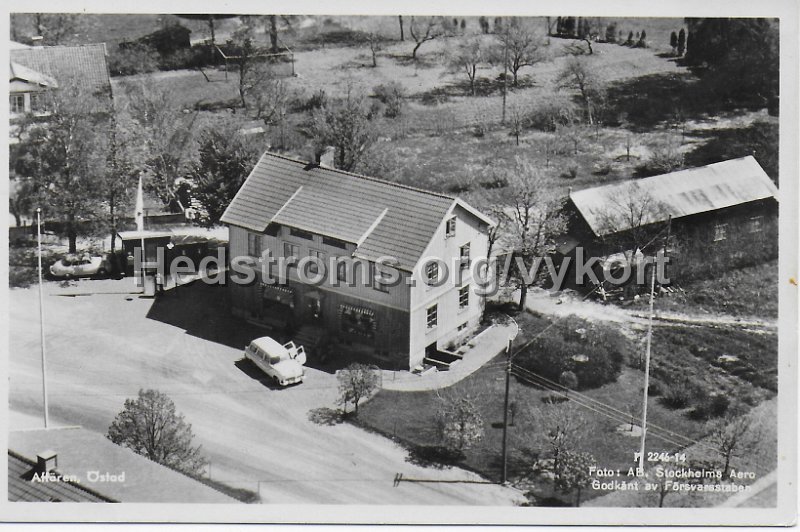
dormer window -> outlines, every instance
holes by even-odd
[[[446,238],[454,237],[456,234],[456,217],[454,216],[447,220],[446,225]]]

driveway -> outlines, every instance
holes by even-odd
[[[45,293],[46,335],[50,413],[53,424],[79,425],[104,434],[127,398],[135,397],[140,388],[155,388],[169,395],[189,423],[210,462],[210,477],[235,487],[259,491],[265,503],[508,505],[520,500],[518,492],[482,481],[477,475],[460,469],[430,470],[406,462],[407,452],[389,440],[345,423],[325,424],[309,413],[335,407],[337,388],[335,375],[311,367],[303,385],[278,390],[261,381],[256,371],[240,362],[243,345],[251,338],[265,334],[230,317],[226,309],[227,293],[224,287],[210,287],[202,284],[181,288],[156,301],[139,297],[131,280],[80,281],[67,288],[48,282]],[[12,429],[37,424],[41,410],[41,381],[38,294],[36,288],[10,290],[10,401]],[[393,484],[398,472],[408,478],[450,481]]]

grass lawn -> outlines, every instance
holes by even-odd
[[[666,382],[675,381],[685,377],[699,384],[709,392],[715,391],[742,400],[753,397],[753,401],[762,399],[768,395],[767,391],[777,392],[777,335],[773,333],[743,331],[734,328],[692,327],[657,327],[653,334],[653,355],[652,359],[654,375],[664,376]]]
[[[396,392],[383,390],[360,408],[358,423],[402,442],[409,448],[409,460],[436,466],[435,448],[440,444],[436,427],[436,415],[440,394],[462,394],[471,396],[480,407],[485,430],[483,439],[466,451],[460,465],[476,471],[493,480],[499,480],[501,464],[502,410],[505,379],[501,355],[467,378],[446,390],[423,392]],[[526,451],[545,451],[544,444],[539,438],[542,430],[536,423],[536,413],[551,392],[512,378],[510,397],[518,409],[514,425],[509,430],[509,478],[522,483],[531,463],[526,460]],[[639,438],[628,430],[628,425],[584,409],[587,426],[583,449],[592,453],[600,466],[622,468],[629,466],[639,445]],[[637,408],[644,374],[626,367],[617,382],[584,392],[590,397],[625,412]],[[652,423],[694,439],[703,436],[703,423],[688,419],[683,411],[667,409],[654,397],[649,404],[649,418]],[[523,335],[516,342],[521,343],[546,327],[549,321],[523,312],[515,317],[522,327]],[[672,446],[653,437],[650,444],[653,450],[674,450]],[[550,487],[543,485],[535,487],[546,492]]]
[[[715,279],[693,281],[680,285],[684,293],[673,293],[666,297],[660,297],[655,300],[656,309],[684,312],[719,313],[742,317],[777,318],[778,314],[778,261],[774,260],[769,262],[745,268],[730,270]],[[644,298],[638,304],[647,306]]]

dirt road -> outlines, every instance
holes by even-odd
[[[107,284],[133,281],[80,281],[79,286],[104,294],[69,297],[54,294],[65,289],[49,283],[45,297],[50,413],[55,424],[80,425],[103,434],[127,398],[134,397],[140,388],[155,388],[168,394],[187,419],[210,462],[210,477],[233,486],[260,492],[265,503],[508,505],[521,498],[516,491],[487,483],[473,473],[458,469],[440,470],[423,468],[406,462],[407,451],[384,438],[347,424],[321,425],[308,419],[310,410],[334,407],[337,394],[335,375],[311,368],[306,382],[290,389],[274,389],[260,382],[256,373],[238,364],[245,341],[264,332],[245,328],[224,311],[224,289],[201,286],[199,297],[190,296],[193,286],[182,295],[171,294],[156,302],[133,295],[114,294]],[[41,412],[41,376],[37,290],[33,288],[10,291],[10,408],[17,413],[11,421],[29,425]],[[393,483],[397,472],[411,478],[452,481],[447,483]]]

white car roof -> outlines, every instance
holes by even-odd
[[[251,344],[269,355],[274,356],[288,357],[289,354],[286,348],[281,344],[269,336],[265,336],[252,340]]]

